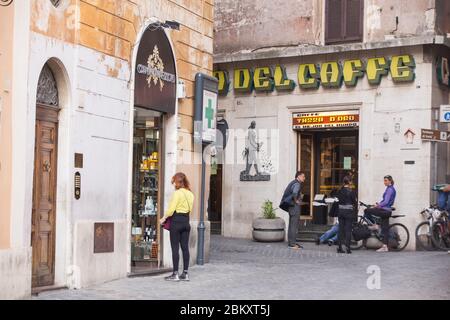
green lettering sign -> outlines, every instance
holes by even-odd
[[[256,91],[269,91],[269,92],[273,91],[274,87],[274,82],[272,74],[272,70],[268,67],[261,67],[259,68],[255,68],[253,79],[254,87]]]
[[[298,71],[298,77],[299,87],[303,89],[307,89],[311,88],[316,89],[318,88],[320,83],[319,78],[320,77],[317,66],[314,64],[300,64]]]

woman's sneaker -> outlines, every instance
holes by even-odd
[[[187,272],[183,272],[179,277],[179,280],[184,281],[190,281],[189,276]]]
[[[179,277],[178,273],[173,273],[172,275],[165,277],[165,280],[168,281],[180,281],[180,277]]]

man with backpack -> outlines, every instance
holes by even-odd
[[[302,248],[296,241],[298,230],[300,217],[301,195],[301,185],[306,179],[304,172],[298,171],[295,176],[295,179],[289,183],[285,190],[279,207],[285,211],[289,213],[288,240],[288,248],[294,249],[298,249]]]

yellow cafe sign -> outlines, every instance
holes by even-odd
[[[329,61],[319,64],[307,63],[298,65],[297,79],[296,79],[298,86],[302,89],[317,89],[321,86],[327,88],[340,88],[343,82],[346,87],[356,87],[358,80],[366,76],[368,81],[372,85],[379,85],[383,77],[390,73],[391,77],[394,82],[413,82],[415,78],[415,62],[412,55],[399,55],[393,56],[389,59],[385,57],[378,57],[370,58],[364,61],[360,59],[345,60],[341,62],[337,61]],[[281,91],[290,91],[294,89],[296,85],[295,81],[287,77],[285,66],[277,65],[273,67],[265,66],[253,68],[239,68],[233,70],[233,80],[232,87],[235,92],[245,93],[249,93],[253,91],[270,92],[274,90]],[[229,92],[230,83],[228,71],[216,70],[213,75],[219,80],[219,94],[225,95]]]

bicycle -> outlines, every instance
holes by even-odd
[[[362,227],[366,226],[370,231],[370,235],[368,238],[357,241],[353,240],[351,245],[351,249],[356,250],[360,249],[363,247],[367,247],[367,241],[372,237],[374,237],[380,241],[382,241],[384,236],[381,231],[381,218],[374,216],[370,216],[370,219],[363,215],[359,215],[357,222],[355,222],[353,227]],[[388,246],[389,251],[401,251],[405,249],[409,242],[409,232],[406,226],[400,223],[394,223],[389,225],[388,232],[389,237]],[[360,201],[359,202],[360,206],[368,208],[374,207],[372,205],[368,205]],[[391,215],[390,218],[395,219],[405,217],[405,215]],[[392,208],[392,211],[395,211],[395,208]]]
[[[431,239],[436,248],[443,251],[448,251],[450,248],[450,225],[449,214],[446,210],[442,211],[441,210],[441,214],[438,220],[434,222],[431,229],[432,231],[432,235]]]
[[[419,213],[423,215],[426,220],[419,223],[415,230],[416,242],[418,247],[426,251],[431,251],[437,249],[433,242],[432,238],[432,234],[431,229],[432,231],[433,224],[441,218],[442,211],[435,205],[433,205],[427,208],[426,208]]]

